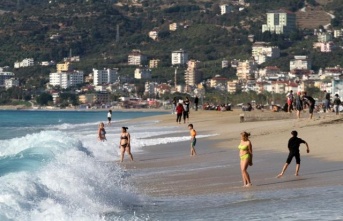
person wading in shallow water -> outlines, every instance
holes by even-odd
[[[250,180],[250,176],[248,172],[247,171],[248,166],[252,166],[252,155],[253,157],[252,150],[252,145],[250,140],[249,139],[250,133],[244,131],[244,132],[241,133],[241,140],[239,146],[238,145],[240,160],[240,164],[243,182],[243,187],[249,187],[252,185]]]
[[[307,147],[307,153],[311,152],[310,151],[308,143],[300,138],[297,137],[298,134],[297,131],[293,131],[291,132],[292,136],[289,140],[288,144],[289,154],[285,164],[284,165],[282,171],[277,177],[278,178],[282,177],[288,166],[291,162],[294,156],[296,160],[296,167],[295,176],[297,176],[299,175],[300,163],[300,152],[299,150],[300,144],[304,143]]]
[[[120,162],[123,162],[124,158],[124,153],[127,152],[131,159],[132,162],[133,160],[133,155],[131,154],[130,145],[130,134],[127,132],[128,128],[129,127],[122,127],[122,130],[120,138],[120,144],[121,158]]]

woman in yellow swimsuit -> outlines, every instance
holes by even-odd
[[[247,169],[249,165],[252,166],[252,145],[250,140],[249,139],[250,133],[248,133],[244,131],[244,132],[241,133],[241,140],[239,146],[238,145],[240,159],[241,159],[240,163],[242,176],[243,180],[244,187],[249,187],[252,185],[250,179],[250,177],[247,171]]]

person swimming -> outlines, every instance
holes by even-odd
[[[250,179],[250,177],[247,171],[248,166],[252,166],[252,145],[250,140],[249,139],[250,133],[248,133],[244,131],[244,132],[241,133],[241,140],[239,146],[238,145],[240,160],[240,164],[243,182],[243,187],[249,187],[252,185]]]

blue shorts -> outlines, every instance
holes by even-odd
[[[191,146],[194,147],[196,144],[196,138],[194,138],[191,142]]]

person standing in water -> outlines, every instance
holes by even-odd
[[[130,145],[130,134],[127,132],[128,128],[129,127],[122,127],[122,130],[120,138],[120,144],[121,158],[120,162],[123,162],[124,158],[124,153],[127,152],[131,159],[132,162],[133,160],[133,155],[131,154]]]
[[[291,132],[292,136],[289,140],[288,144],[289,154],[285,164],[284,164],[283,168],[281,172],[277,177],[278,178],[282,177],[288,166],[291,162],[294,156],[296,160],[296,167],[295,176],[297,176],[299,175],[300,163],[300,152],[299,150],[300,144],[304,143],[307,147],[307,153],[309,153],[310,152],[308,143],[300,138],[297,137],[298,133],[297,131],[293,131]]]
[[[105,134],[106,136],[106,132],[104,127],[104,123],[102,121],[99,125],[98,132],[98,140],[101,141],[105,141],[107,140]]]
[[[112,111],[113,110],[109,110],[107,116],[108,121],[108,125],[111,125]]]
[[[190,131],[191,141],[190,154],[191,156],[195,156],[196,154],[195,148],[196,142],[196,132],[193,127],[193,124],[189,124],[188,127]]]
[[[252,150],[252,145],[250,140],[249,139],[250,133],[244,131],[244,132],[241,133],[241,140],[239,146],[238,145],[240,160],[240,164],[243,182],[243,187],[249,187],[252,185],[250,180],[250,176],[248,172],[247,171],[248,166],[252,166],[252,155],[253,157]]]

